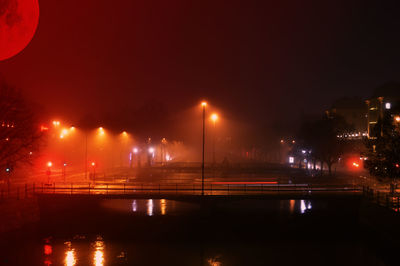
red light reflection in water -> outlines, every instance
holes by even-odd
[[[52,246],[47,244],[45,244],[44,247],[44,254],[47,255],[51,255],[52,253]]]

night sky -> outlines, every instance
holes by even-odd
[[[163,1],[125,0],[118,1],[100,0],[40,0],[40,20],[36,35],[26,49],[16,56],[0,63],[0,73],[10,83],[23,89],[31,100],[43,106],[47,113],[75,121],[90,116],[102,118],[120,114],[115,123],[127,124],[127,117],[144,106],[152,105],[161,113],[170,116],[189,111],[204,98],[231,119],[265,127],[296,122],[302,114],[323,112],[336,99],[343,96],[353,96],[368,97],[374,88],[388,81],[400,81],[400,20],[398,5],[391,1],[279,1],[200,1],[178,0]]]

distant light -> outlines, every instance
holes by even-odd
[[[92,162],[91,165],[94,166],[95,166],[95,162]]]
[[[71,131],[74,131],[75,129],[74,125],[73,127],[72,125],[70,128]]]
[[[395,118],[396,122],[400,122],[400,116],[396,116]]]
[[[207,106],[207,102],[203,101],[201,104],[202,108],[203,107]]]
[[[129,134],[125,131],[124,130],[121,134],[124,136],[127,136]]]
[[[357,168],[359,167],[359,164],[355,162],[353,162],[353,166]]]
[[[385,108],[388,110],[392,109],[391,108],[391,104],[392,103],[388,102],[385,104]]]
[[[47,164],[48,167],[52,167],[52,162],[50,160]]]
[[[284,140],[282,139],[281,138],[280,143],[284,143]]]
[[[60,121],[56,121],[56,120],[52,122],[54,126],[59,126],[60,125]]]
[[[290,156],[289,159],[289,163],[292,163],[290,164],[294,163],[294,157]]]
[[[218,115],[215,113],[211,115],[211,119],[214,123],[215,122],[218,120]]]
[[[293,145],[295,142],[295,140],[292,140]]]
[[[40,130],[41,132],[46,131],[48,131],[48,127],[44,125],[41,125]]]
[[[166,158],[165,156],[166,161],[170,161],[171,159],[170,155],[168,154],[166,154]]]
[[[67,165],[67,163],[62,164],[64,165],[65,168]]]
[[[98,130],[100,135],[104,135],[105,133],[103,127],[99,127]]]
[[[302,153],[305,154],[306,152],[306,150],[302,150]]]
[[[10,168],[6,168],[6,172],[10,172]]]
[[[151,147],[148,149],[149,153],[154,153],[154,151],[155,151],[153,147]]]
[[[133,148],[133,153],[137,154],[138,152],[138,148]]]

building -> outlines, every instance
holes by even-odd
[[[343,138],[356,139],[360,139],[367,136],[367,108],[364,101],[360,98],[356,97],[345,97],[335,101],[330,109],[326,111],[327,117],[333,117],[338,115],[344,118],[347,123],[352,127],[352,130],[345,132],[341,132],[338,137]]]
[[[371,98],[366,100],[367,110],[367,132],[368,138],[376,138],[373,132],[374,127],[378,124],[378,121],[387,115],[393,118],[393,122],[400,114],[400,83],[388,83],[384,85],[375,89]]]

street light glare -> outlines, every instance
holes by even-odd
[[[154,153],[154,148],[150,147],[152,148],[149,148],[149,153]]]
[[[47,164],[48,167],[51,167],[52,166],[52,162],[49,161]]]
[[[99,127],[98,131],[99,129],[99,134],[102,135],[106,134],[105,133],[103,127]]]
[[[215,122],[217,121],[219,117],[217,117],[219,116],[215,113],[211,115],[211,120]]]
[[[203,101],[201,104],[202,108],[203,107],[207,106],[207,102]]]
[[[138,153],[138,148],[133,148],[133,151],[135,154]]]

